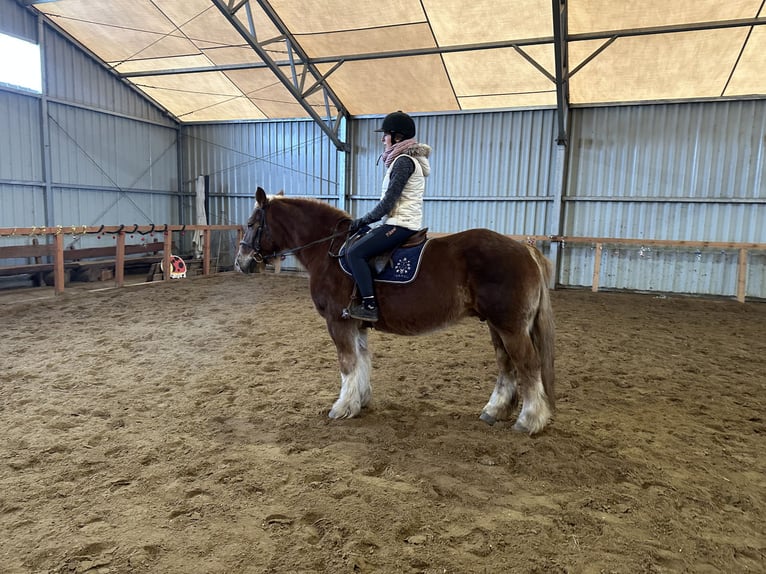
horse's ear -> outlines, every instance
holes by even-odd
[[[275,195],[280,196],[284,196],[284,190],[281,190]]]
[[[258,187],[255,196],[257,205],[262,208],[268,203],[268,198],[265,191],[260,187]]]

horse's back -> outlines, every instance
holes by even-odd
[[[438,244],[443,245],[446,251],[450,252],[452,258],[464,261],[467,269],[485,275],[499,274],[506,275],[515,271],[520,274],[524,269],[537,270],[537,265],[535,253],[536,248],[489,229],[476,228],[433,239]]]

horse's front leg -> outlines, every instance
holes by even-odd
[[[370,381],[371,357],[367,344],[367,329],[360,329],[356,321],[343,321],[328,320],[328,330],[336,346],[341,372],[341,389],[340,394],[329,413],[329,417],[334,419],[349,418],[356,416],[370,401],[372,397],[372,391]]]

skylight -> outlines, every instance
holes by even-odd
[[[0,84],[32,91],[39,93],[42,91],[42,82],[40,52],[39,45],[0,33]]]

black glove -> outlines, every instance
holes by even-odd
[[[352,234],[356,233],[359,229],[365,225],[362,220],[361,218],[352,221],[348,229],[348,232]]]

